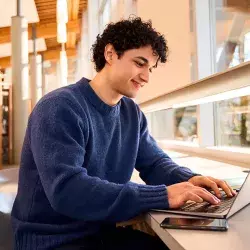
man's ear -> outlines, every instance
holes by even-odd
[[[104,55],[105,59],[108,64],[111,65],[114,59],[115,54],[116,56],[115,50],[112,44],[108,44],[105,46]]]

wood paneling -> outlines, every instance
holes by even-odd
[[[36,5],[38,13],[40,19],[40,23],[47,23],[56,22],[56,0],[35,0]],[[86,10],[87,6],[87,0],[68,0],[68,8],[70,12],[69,19],[70,20],[74,20],[82,17],[82,13]]]
[[[78,19],[78,15],[80,6],[80,0],[68,0],[68,16],[69,20],[73,21]],[[67,43],[66,44],[67,48],[74,48],[76,44],[76,34],[77,33],[68,31],[67,39]]]
[[[67,35],[67,40],[68,40],[66,45],[67,51],[75,51],[76,45],[77,43],[80,39],[80,21],[82,17],[83,12],[86,10],[87,6],[87,0],[68,0],[68,5],[69,23],[73,23],[77,22],[78,23],[75,28],[74,30],[72,26],[70,30],[69,26],[67,29],[68,34]],[[35,0],[39,17],[40,19],[40,24],[46,24],[48,25],[52,23],[56,23],[56,0]],[[46,43],[48,50],[54,50],[54,49],[59,47],[60,46],[57,42],[56,35],[55,33],[55,36],[45,37],[46,39]],[[72,66],[69,66],[69,70],[71,70],[70,67]]]
[[[38,13],[40,20],[40,24],[47,24],[56,23],[56,0],[35,0],[36,5]],[[83,11],[86,10],[87,6],[87,0],[68,0],[69,17],[69,21],[73,20],[74,21],[81,19]],[[76,47],[72,45],[74,44],[75,45],[78,41],[76,35],[68,35],[70,36],[69,43],[67,47],[69,48]],[[46,44],[48,48],[49,49],[55,47],[55,42],[51,43],[51,39],[46,39]],[[70,33],[79,33],[80,31],[77,32],[73,30],[68,29],[69,34]],[[74,37],[76,37],[76,39],[74,42]],[[48,38],[53,38],[51,37],[45,37]],[[56,33],[55,36],[53,37],[56,37]]]
[[[51,38],[55,38],[57,35],[57,23],[44,23],[46,24],[37,23],[36,26],[36,37],[39,38],[46,38],[44,39]],[[11,41],[11,31],[10,27],[6,27],[8,28],[0,28],[0,44],[3,43],[10,43]],[[81,30],[80,25],[80,20],[72,20],[74,21],[69,21],[67,24],[67,28],[68,32],[74,33],[76,34],[80,33]],[[28,28],[28,33],[29,39],[32,39],[32,28],[30,24]],[[49,47],[48,43],[47,46]]]
[[[57,54],[58,56],[61,46],[57,42],[56,36],[57,36],[56,10],[57,0],[35,0],[36,5],[39,18],[40,21],[36,24],[36,38],[45,38],[47,48],[48,52],[43,52],[48,55],[53,55],[44,58],[52,58],[52,60],[58,59]],[[67,51],[70,51],[70,56],[75,55],[75,48],[77,43],[80,39],[81,25],[81,20],[83,12],[87,9],[87,0],[68,0],[69,21],[67,25],[68,39],[67,46],[66,44]],[[5,28],[0,28],[0,43],[11,43],[11,30],[9,26]],[[10,57],[6,57],[4,58],[0,58],[0,67],[5,68],[10,66]],[[29,39],[32,39],[32,28],[30,23],[28,30]],[[51,51],[57,51],[53,53]],[[74,53],[71,52],[74,51]]]
[[[59,46],[57,47],[40,53],[43,54],[45,62],[47,60],[59,60],[60,56],[61,46]],[[2,57],[4,58],[0,58],[0,68],[6,68],[11,67],[11,57]],[[75,57],[76,55],[76,50],[74,49],[66,49],[67,57]]]

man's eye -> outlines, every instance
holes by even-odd
[[[134,62],[138,65],[136,66],[143,67],[143,64],[139,62]]]

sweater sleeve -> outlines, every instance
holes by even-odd
[[[140,141],[137,159],[136,164],[136,169],[140,172],[140,176],[146,184],[153,185],[159,185],[161,184],[170,185],[185,181],[198,174],[193,173],[190,169],[177,165],[157,144],[153,137],[149,134],[147,125],[147,121],[145,116],[142,111],[139,110],[140,120]]]
[[[87,167],[83,167],[84,160],[86,151],[85,150],[88,134],[88,126],[79,114],[78,106],[72,104],[70,100],[56,97],[51,100],[46,100],[39,103],[34,110],[29,121],[29,138],[32,152],[45,193],[53,209],[59,213],[74,218],[89,221],[106,220],[104,221],[116,222],[126,220],[136,215],[141,212],[156,208],[160,209],[168,208],[168,203],[166,187],[165,185],[152,186],[148,185],[141,185],[129,182],[125,184],[117,184],[109,182],[93,176],[88,175]]]

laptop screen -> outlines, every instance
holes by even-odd
[[[242,186],[233,203],[226,217],[227,218],[229,218],[237,212],[243,208],[250,203],[250,174],[249,172]]]

